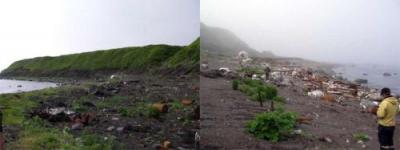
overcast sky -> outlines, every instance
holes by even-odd
[[[21,59],[42,56],[50,56],[95,50],[131,46],[138,46],[150,44],[158,44],[187,45],[196,39],[199,35],[199,0],[34,0],[0,0],[0,70],[4,69],[13,62]]]
[[[235,33],[252,47],[258,50],[272,50],[276,55],[287,56],[295,56],[323,61],[353,63],[376,63],[395,64],[398,68],[400,64],[400,0],[250,0],[246,1],[240,0],[201,0],[201,21],[207,25],[227,28]]]

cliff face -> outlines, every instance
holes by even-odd
[[[141,47],[130,47],[105,50],[75,54],[66,55],[54,57],[41,57],[22,60],[15,62],[2,72],[1,72],[0,76],[7,77],[17,76],[20,77],[89,77],[93,75],[98,74],[117,71],[136,72],[166,71],[173,72],[176,70],[187,73],[198,70],[199,60],[200,40],[198,39],[190,45],[186,46],[154,45],[152,45]]]

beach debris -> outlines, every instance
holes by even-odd
[[[152,104],[152,107],[158,110],[159,112],[164,113],[168,112],[168,106],[163,102],[160,102]]]
[[[283,76],[282,76],[281,72],[273,72],[269,74],[271,75],[270,76],[272,80],[278,81],[282,81],[283,80]]]
[[[110,131],[112,131],[116,128],[114,126],[110,126],[105,130]]]
[[[226,67],[222,67],[218,69],[221,73],[225,75],[226,74],[230,73],[232,71],[228,68]]]
[[[376,113],[376,112],[378,108],[379,102],[370,100],[368,99],[361,99],[360,102],[360,106],[362,110],[362,112],[372,113]]]
[[[298,130],[294,130],[293,133],[297,135],[302,135],[303,133],[304,132],[300,129],[296,129]]]
[[[113,74],[113,75],[110,76],[111,81],[112,80],[117,79],[121,79],[121,76]]]
[[[324,93],[320,90],[313,90],[315,91],[308,92],[307,95],[311,97],[318,98],[324,96]]]
[[[311,121],[314,119],[312,117],[308,116],[299,116],[296,120],[297,123],[302,124],[311,124]]]
[[[318,139],[323,142],[332,143],[333,142],[331,138],[327,137],[322,137]]]
[[[238,58],[240,59],[244,59],[249,58],[249,56],[247,52],[245,51],[240,51],[238,54]]]
[[[115,130],[118,132],[123,132],[124,131],[124,127],[119,127]]]
[[[264,74],[259,77],[263,80],[267,80],[266,75]]]
[[[203,64],[205,63],[201,64],[201,68],[204,69],[208,69],[208,67],[209,69],[208,64]]]
[[[181,99],[181,104],[185,106],[188,106],[192,104],[193,102],[193,100],[187,99],[183,99],[182,101]]]
[[[200,140],[201,138],[199,133],[197,131],[195,134],[195,150],[199,150],[200,148]]]
[[[252,80],[259,80],[258,76],[255,74],[252,75]]]
[[[335,101],[335,97],[332,95],[327,94],[322,96],[321,95],[321,99],[327,102],[334,102]]]
[[[381,95],[378,93],[370,93],[365,97],[371,100],[378,100],[382,99]]]
[[[84,126],[82,123],[78,122],[77,123],[73,123],[71,126],[71,130],[82,130]]]

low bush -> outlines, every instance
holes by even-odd
[[[157,118],[160,116],[161,112],[157,109],[151,106],[152,105],[144,102],[138,102],[132,106],[122,107],[118,109],[118,111],[122,116],[127,117],[134,117],[143,116],[151,118]]]
[[[247,132],[248,132],[258,138],[268,140],[274,142],[284,139],[287,135],[291,133],[294,127],[296,122],[297,114],[292,112],[285,112],[281,110],[276,110],[278,111],[266,112],[257,115],[254,120],[249,121],[246,126]]]
[[[353,138],[358,141],[359,141],[359,140],[364,142],[369,141],[370,138],[367,134],[363,133],[355,133],[354,135],[353,133]]]
[[[239,85],[240,81],[238,80],[233,80],[232,82],[232,86],[233,90],[238,90]]]

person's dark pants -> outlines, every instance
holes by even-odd
[[[394,150],[393,139],[395,128],[394,126],[385,126],[379,125],[378,128],[378,136],[380,145],[380,149],[383,150]]]

